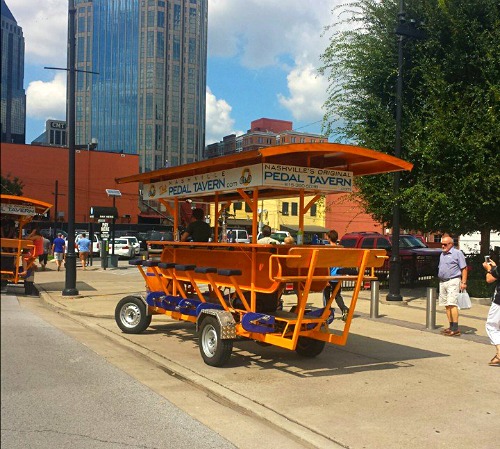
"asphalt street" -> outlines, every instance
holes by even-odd
[[[35,448],[39,449],[70,448],[74,449],[115,448],[173,448],[177,449],[234,448],[232,444],[151,390],[109,363],[103,358],[21,306],[16,297],[11,295],[1,295],[1,448],[6,449],[18,449]]]

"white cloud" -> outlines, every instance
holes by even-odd
[[[232,107],[223,99],[217,99],[216,97],[211,91],[209,87],[207,87],[206,94],[206,145],[221,141],[224,136],[235,133],[234,134],[239,135],[243,132],[233,130],[235,120],[231,116]]]
[[[325,27],[332,24],[335,19],[331,10],[343,1],[336,0],[209,0],[209,55],[225,58],[236,58],[242,66],[254,70],[272,66],[281,68],[287,79],[288,92],[277,92],[278,103],[290,111],[295,120],[314,122],[323,118],[322,107],[327,98],[327,80],[315,71],[320,65],[320,56],[329,44],[329,33],[324,33]]]
[[[209,0],[209,56],[236,57],[240,59],[242,65],[248,68],[255,68],[283,64],[283,56],[289,57],[294,61],[312,62],[317,67],[319,55],[326,46],[327,38],[321,36],[325,26],[332,22],[331,10],[341,0]]]
[[[294,119],[302,121],[312,121],[319,120],[323,117],[322,107],[326,99],[327,93],[328,82],[326,78],[318,74],[310,63],[302,67],[296,67],[288,74],[287,78],[288,88],[291,95],[287,97],[279,92],[278,99],[281,105],[290,111]]]
[[[34,2],[33,0],[9,0],[8,5],[19,26],[22,27],[25,40],[25,47],[26,63],[40,66],[55,65],[59,67],[65,67],[66,63],[68,6],[68,0],[46,0]]]
[[[30,83],[26,91],[27,99],[27,116],[31,118],[40,119],[47,119],[52,118],[61,120],[65,120],[66,114],[66,72],[56,74],[53,80],[48,82],[38,81],[34,81]]]

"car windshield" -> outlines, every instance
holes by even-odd
[[[427,246],[420,240],[413,236],[404,236],[400,237],[400,247],[403,248],[427,248]]]
[[[271,238],[272,238],[279,241],[281,243],[283,243],[285,238],[288,236],[284,233],[271,233]]]

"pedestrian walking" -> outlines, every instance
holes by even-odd
[[[489,262],[484,262],[483,267],[486,271],[486,282],[491,283],[496,282],[496,286],[491,305],[488,314],[485,327],[491,342],[491,344],[496,346],[496,353],[489,363],[490,366],[500,366],[500,271],[495,262],[490,260]]]
[[[343,321],[346,321],[349,312],[349,308],[345,304],[343,298],[341,294],[341,286],[339,289],[335,297],[335,301],[341,312]],[[329,281],[323,292],[323,303],[325,307],[332,294],[339,283],[339,281]],[[328,241],[329,239],[329,244],[335,247],[341,247],[337,244],[338,238],[338,234],[336,230],[330,230],[327,235]],[[334,276],[339,274],[340,268],[338,267],[330,267],[330,276]]]
[[[64,259],[65,252],[66,246],[66,242],[63,237],[63,233],[59,233],[57,237],[54,240],[52,246],[52,253],[56,262],[57,267],[57,271],[60,271],[63,259]]]
[[[467,266],[464,255],[462,251],[454,247],[453,239],[449,235],[445,235],[441,240],[442,252],[440,256],[438,271],[439,285],[439,305],[445,307],[449,326],[441,332],[446,336],[460,336],[461,334],[458,325],[459,316],[457,299],[460,291],[466,289],[467,283]]]
[[[88,259],[91,249],[92,244],[90,240],[86,237],[86,233],[82,233],[82,234],[81,238],[79,238],[77,243],[78,247],[79,256],[82,263],[83,270],[86,270],[87,263]]]
[[[43,253],[38,256],[39,262],[41,266],[41,269],[44,271],[48,262],[48,256],[51,251],[51,244],[49,239],[45,237],[43,237]]]

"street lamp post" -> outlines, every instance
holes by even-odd
[[[406,22],[404,7],[404,0],[400,0],[399,5],[398,21],[399,23],[395,31],[399,38],[398,43],[398,65],[396,95],[396,131],[395,150],[394,155],[399,158],[401,155],[401,133],[402,111],[403,75],[403,64],[404,62],[403,49],[404,38],[423,39],[425,36],[423,32],[415,28],[415,21]],[[393,208],[392,239],[392,255],[390,260],[389,283],[389,292],[386,299],[389,301],[401,301],[402,297],[400,293],[401,273],[400,242],[400,204],[399,200],[400,176],[400,171],[394,172],[393,185],[393,195],[395,200]]]
[[[65,287],[62,293],[65,296],[74,296],[79,294],[76,288],[76,265],[75,242],[75,74],[75,57],[76,45],[75,22],[76,10],[74,0],[69,0],[68,13],[68,88],[67,113],[69,165],[68,168],[68,249],[66,259],[66,264]]]

